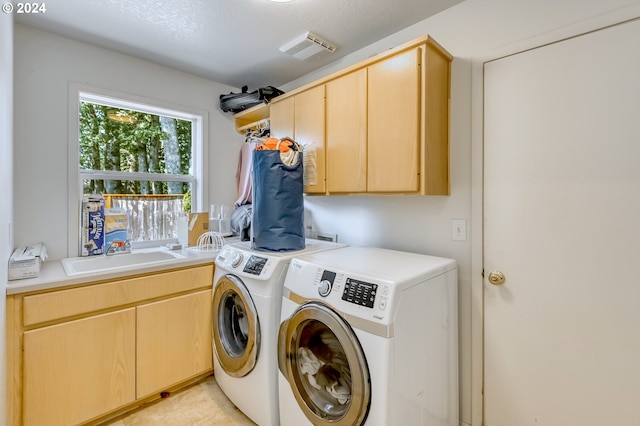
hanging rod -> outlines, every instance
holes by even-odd
[[[268,119],[262,119],[255,122],[253,122],[237,128],[237,132],[242,132],[250,130],[258,130],[271,127],[270,126],[270,120]]]

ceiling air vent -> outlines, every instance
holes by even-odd
[[[326,55],[332,53],[336,50],[336,46],[318,36],[311,32],[306,32],[306,33],[296,38],[279,48],[280,51],[291,55],[300,60],[308,61],[310,60],[317,59]]]

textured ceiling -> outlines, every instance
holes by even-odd
[[[247,84],[251,90],[261,86],[284,84],[454,5],[463,0],[297,0],[287,3],[275,3],[265,0],[51,0],[46,3],[46,13],[35,15],[15,15],[18,23],[28,25],[163,64],[236,87]],[[339,47],[334,53],[312,61],[301,61],[279,51],[279,47],[309,30]]]

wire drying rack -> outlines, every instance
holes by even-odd
[[[197,250],[202,251],[220,251],[225,244],[224,237],[218,232],[209,231],[204,233],[198,238],[197,243]]]

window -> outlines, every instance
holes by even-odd
[[[77,157],[78,209],[83,195],[100,194],[105,197],[107,208],[122,208],[127,212],[129,231],[128,236],[133,245],[158,245],[177,238],[179,213],[196,210],[202,197],[203,115],[155,105],[150,101],[145,103],[79,90],[77,94],[77,124],[78,135],[76,149]]]

